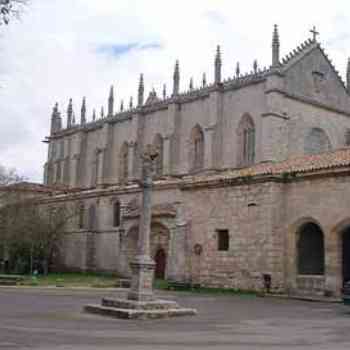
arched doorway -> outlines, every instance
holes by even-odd
[[[156,269],[159,269],[159,277],[157,275],[157,271],[155,271],[155,277],[160,278],[164,279],[167,275],[166,268],[167,264],[166,264],[169,251],[169,246],[170,234],[169,229],[165,226],[157,222],[152,222],[151,228],[150,245],[150,253],[151,257],[155,260],[156,264]],[[132,261],[137,252],[138,236],[138,227],[134,225],[129,231],[127,235],[126,249],[126,253],[127,265],[128,273],[130,273],[129,265]],[[157,265],[157,260],[159,261]]]
[[[325,290],[325,254],[324,235],[322,230],[317,223],[310,221],[302,224],[297,233],[297,240],[296,248],[297,256],[296,267],[297,271],[296,281],[297,293],[317,295],[323,295]]]
[[[324,275],[324,241],[323,232],[317,224],[311,222],[305,224],[300,228],[299,232],[299,236],[297,244],[298,262],[297,267],[299,275]]]
[[[350,227],[343,232],[342,237],[342,266],[343,284],[348,281],[350,281]]]
[[[155,278],[160,279],[165,279],[166,261],[166,254],[164,250],[165,249],[159,248],[161,249],[158,249],[155,255],[154,260],[156,265],[155,268]]]

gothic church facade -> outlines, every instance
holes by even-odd
[[[46,199],[51,203],[74,200],[80,207],[80,214],[67,228],[64,242],[61,248],[61,262],[67,269],[115,271],[126,276],[130,274],[129,263],[136,251],[141,195],[138,183],[141,173],[140,155],[147,144],[155,144],[159,151],[155,169],[152,220],[151,251],[156,263],[156,277],[210,286],[257,290],[263,287],[264,275],[271,276],[273,291],[339,295],[343,282],[350,279],[350,148],[350,66],[345,85],[315,35],[281,60],[278,30],[276,25],[273,32],[271,66],[260,70],[255,60],[252,73],[241,74],[238,64],[234,77],[224,80],[221,75],[222,66],[220,48],[216,52],[214,67],[214,83],[207,83],[205,74],[200,88],[195,88],[191,79],[188,92],[180,92],[180,65],[176,61],[171,97],[164,90],[160,98],[153,89],[145,100],[143,78],[141,74],[136,107],[130,99],[129,106],[115,113],[113,86],[110,92],[107,115],[87,121],[85,98],[82,103],[80,122],[76,123],[71,100],[67,112],[67,126],[62,128],[62,119],[56,104],[52,114],[48,158],[45,168],[44,183],[49,186],[63,186],[65,193]]]

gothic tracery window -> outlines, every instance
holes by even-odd
[[[327,135],[323,129],[319,128],[313,128],[308,132],[306,133],[304,143],[304,150],[305,154],[311,154],[309,155],[325,152],[331,150],[331,144],[329,139]]]
[[[88,211],[89,217],[89,222],[88,227],[90,231],[95,231],[97,228],[97,222],[96,211],[96,207],[93,203],[89,208],[89,213]]]
[[[163,173],[163,139],[161,135],[160,134],[156,134],[154,139],[153,144],[157,149],[159,153],[158,152],[158,156],[155,161],[155,172],[157,176],[161,176]]]
[[[79,218],[78,225],[79,229],[83,229],[84,227],[84,223],[85,219],[84,221],[85,213],[85,208],[84,204],[80,204],[79,209],[79,216],[78,220]]]
[[[127,142],[124,142],[124,144],[122,146],[120,154],[120,182],[127,181],[129,175],[128,171],[129,163],[129,148]]]
[[[239,124],[237,132],[238,140],[238,166],[242,167],[252,165],[255,161],[255,127],[253,119],[246,113],[242,118]]]
[[[350,145],[350,129],[347,129],[345,133],[345,146],[349,147]]]
[[[119,201],[118,200],[114,202],[113,207],[113,226],[115,227],[119,227],[121,222],[121,206]]]
[[[198,125],[197,125],[192,129],[191,136],[191,155],[190,153],[191,169],[194,170],[198,170],[203,169],[204,165],[204,134],[202,128]]]

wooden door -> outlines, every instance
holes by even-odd
[[[157,251],[154,259],[155,261],[156,266],[155,267],[155,278],[160,279],[164,279],[165,277],[166,259],[166,255],[164,249],[163,250],[162,248]]]

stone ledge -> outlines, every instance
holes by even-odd
[[[99,305],[91,305],[93,304],[84,306],[84,311],[90,313],[122,319],[156,319],[173,317],[184,316],[192,316],[197,314],[197,311],[194,309],[183,308],[162,310],[145,310],[125,309],[121,309],[112,307],[108,307]]]
[[[143,310],[161,310],[180,309],[179,305],[174,301],[159,300],[149,301],[138,301],[121,299],[117,299],[103,298],[102,301],[102,306],[107,307],[111,307],[119,309]]]

